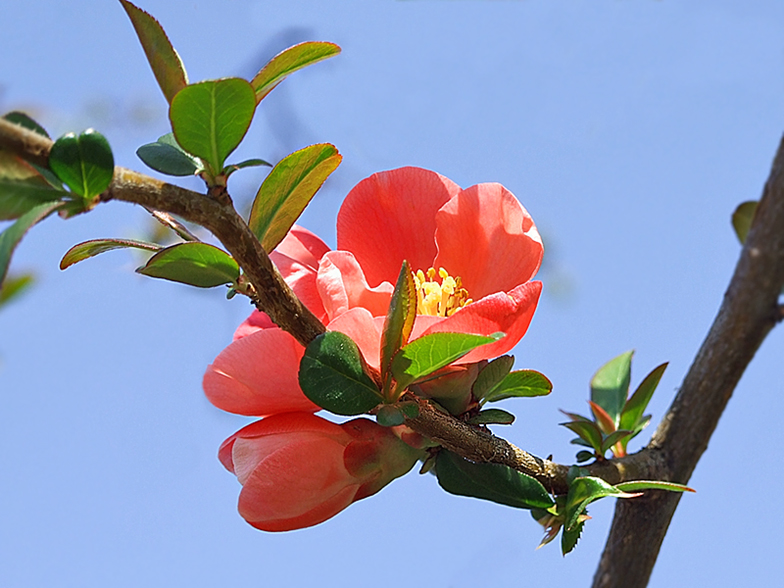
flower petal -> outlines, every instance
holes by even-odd
[[[457,332],[490,335],[497,332],[503,332],[507,335],[497,342],[482,346],[470,352],[456,363],[461,364],[474,362],[499,356],[511,350],[525,334],[531,321],[538,302],[542,287],[541,281],[523,283],[508,293],[496,293],[464,307],[451,316],[433,324],[426,329],[423,334],[438,332]]]
[[[327,326],[329,330],[342,332],[350,337],[356,343],[368,365],[378,371],[380,363],[380,340],[384,317],[373,317],[367,309],[358,307],[347,311],[331,321]]]
[[[230,412],[246,415],[261,416],[284,412],[299,411],[315,412],[321,409],[307,399],[299,387],[298,380],[299,363],[305,350],[291,335],[276,327],[258,331],[235,341],[226,348],[208,368],[203,380],[203,388],[209,400],[217,407]]]
[[[250,523],[260,529],[270,531],[285,531],[315,525],[333,516],[352,503],[361,482],[346,470],[344,463],[344,450],[353,438],[338,425],[307,413],[291,413],[271,417],[253,424],[237,434],[233,449],[233,462],[243,485],[239,501],[239,513]]]
[[[321,261],[316,282],[327,316],[331,319],[355,307],[362,307],[370,311],[373,316],[386,316],[387,310],[394,287],[390,283],[385,282],[374,288],[370,288],[362,270],[351,252],[341,251],[334,251],[326,254]]]
[[[496,183],[487,183],[473,186],[461,192],[442,207],[436,215],[437,230],[435,234],[438,250],[434,267],[443,267],[453,276],[460,276],[470,296],[475,300],[496,292],[506,292],[531,279],[540,266],[543,252],[541,239],[531,217],[509,190]]]
[[[294,225],[286,236],[277,247],[275,251],[285,256],[313,269],[317,269],[319,261],[330,249],[317,235],[298,225]]]
[[[362,181],[350,191],[341,207],[337,221],[337,237],[338,249],[352,251],[363,269],[369,285],[377,285],[385,281],[394,284],[403,261],[407,259],[413,269],[426,269],[431,266],[437,252],[434,240],[436,212],[454,196],[460,192],[459,186],[447,178],[429,170],[412,167],[406,167],[375,174]]]

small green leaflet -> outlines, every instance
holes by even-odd
[[[159,251],[149,259],[146,265],[138,269],[137,272],[152,277],[165,279],[203,288],[208,288],[235,282],[239,277],[240,270],[238,265],[232,257],[217,247],[199,242],[187,242],[168,247]]]
[[[0,220],[12,220],[17,218],[33,208],[43,203],[58,200],[69,195],[67,192],[53,188],[38,170],[30,164],[9,152],[0,149]]]
[[[272,169],[260,187],[253,203],[248,225],[261,242],[265,250],[269,253],[281,242],[292,226],[327,178],[340,164],[342,157],[332,144],[316,144],[297,151],[284,158]]]
[[[335,414],[350,416],[366,413],[382,402],[380,391],[364,371],[364,363],[357,345],[345,334],[335,331],[329,331],[318,336],[307,346],[300,364],[299,375],[300,387],[308,398],[317,405]]]
[[[134,240],[114,239],[98,239],[80,243],[74,246],[66,252],[60,263],[60,269],[63,270],[72,265],[81,261],[108,251],[123,248],[135,248],[148,251],[157,252],[163,248],[159,245],[152,243]]]
[[[496,402],[505,399],[515,397],[533,397],[547,395],[552,391],[552,384],[549,379],[542,374],[533,370],[520,370],[511,372],[489,392],[485,396],[485,402]]]
[[[509,373],[514,363],[514,356],[502,356],[492,360],[482,368],[475,381],[472,388],[472,394],[480,403],[490,392],[494,390]]]
[[[50,138],[45,129],[38,123],[25,113],[18,111],[12,111],[1,117],[8,121],[21,126],[29,130],[31,130],[44,137]]]
[[[111,183],[114,171],[114,161],[112,152],[108,142],[103,135],[92,129],[88,129],[79,135],[69,133],[61,137],[53,144],[49,157],[49,166],[58,178],[68,186],[71,191],[87,200],[102,193]]]
[[[136,154],[147,166],[161,173],[174,176],[184,176],[195,175],[203,170],[203,166],[199,160],[183,150],[177,143],[172,132],[160,137],[156,142],[143,145],[137,149]]]
[[[497,424],[508,425],[513,423],[515,419],[514,415],[506,411],[499,409],[486,409],[481,411],[467,421],[469,424],[480,425]]]
[[[15,299],[32,286],[34,282],[34,278],[32,274],[17,274],[6,276],[5,280],[0,285],[0,308]]]
[[[157,81],[166,99],[170,103],[178,91],[185,87],[188,83],[187,76],[182,61],[170,42],[159,22],[149,14],[126,0],[120,0],[133,25]]]
[[[633,394],[626,402],[620,420],[620,427],[629,430],[635,430],[644,419],[643,414],[669,363],[663,363],[652,370],[641,383]]]
[[[257,104],[265,97],[284,79],[289,75],[307,66],[331,57],[340,53],[340,49],[336,44],[325,42],[304,42],[288,48],[271,59],[257,74],[250,83],[255,91]]]

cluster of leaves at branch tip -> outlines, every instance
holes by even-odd
[[[329,175],[336,169],[342,159],[333,145],[319,144],[304,148],[286,157],[275,166],[259,158],[232,163],[225,162],[247,133],[259,102],[291,73],[338,54],[341,50],[333,43],[308,42],[293,46],[271,59],[250,82],[236,77],[190,83],[183,63],[158,21],[147,13],[126,0],[120,0],[132,23],[157,81],[168,103],[172,131],[139,148],[137,154],[143,162],[156,171],[173,176],[199,175],[208,187],[225,186],[229,176],[237,170],[254,166],[270,166],[272,170],[261,186],[253,204],[249,224],[267,252],[271,252],[280,242]],[[70,133],[54,142],[47,169],[38,168],[11,155],[0,152],[0,220],[18,219],[0,238],[0,282],[5,274],[13,251],[28,229],[57,210],[66,217],[88,211],[98,203],[98,197],[111,183],[114,166],[111,150],[105,138],[92,129],[78,135]],[[111,250],[129,248],[154,253],[138,271],[142,274],[204,288],[231,285],[230,293],[243,292],[238,264],[228,253],[212,245],[198,242],[183,242],[167,247],[152,242],[121,238],[105,238],[79,243],[66,253],[61,262],[62,270],[80,261]],[[6,114],[6,119],[48,137],[40,125],[21,112]]]
[[[578,435],[571,443],[589,448],[593,451],[584,450],[578,451],[576,459],[580,463],[593,459],[605,459],[606,451],[611,451],[614,457],[626,456],[628,442],[637,435],[650,423],[651,415],[643,414],[668,364],[659,365],[646,376],[634,393],[629,397],[629,389],[633,351],[628,351],[609,361],[598,370],[591,381],[591,399],[589,403],[593,419],[574,413],[561,411],[572,420],[561,424]]]

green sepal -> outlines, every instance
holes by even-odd
[[[386,427],[389,427],[401,425],[405,422],[405,416],[399,407],[395,405],[383,404],[379,409],[376,415],[376,419],[379,424]]]
[[[6,276],[13,252],[28,230],[33,226],[47,217],[59,208],[64,204],[60,202],[49,202],[39,205],[31,209],[21,216],[12,224],[0,233],[0,291],[3,287],[3,283]]]
[[[467,421],[469,424],[480,425],[496,424],[509,425],[513,423],[515,419],[514,415],[504,410],[492,408],[494,409],[486,409],[481,411]]]
[[[335,414],[350,416],[366,413],[382,402],[380,392],[374,382],[364,371],[364,362],[358,347],[350,337],[338,331],[329,331],[318,336],[307,346],[300,364],[299,375],[300,387],[308,398],[317,405]]]
[[[620,355],[606,363],[596,372],[591,381],[591,400],[604,409],[617,426],[620,420],[620,416],[628,395],[633,350]]]
[[[149,259],[145,266],[138,268],[137,272],[147,276],[169,280],[203,288],[209,288],[235,282],[239,277],[240,271],[237,262],[228,254],[222,250],[211,245],[199,242],[187,242],[168,247],[159,251]]]
[[[745,244],[746,239],[755,215],[758,204],[758,201],[747,201],[740,204],[733,213],[731,219],[733,227],[737,237],[741,244]]]
[[[178,92],[188,84],[187,76],[182,61],[170,42],[162,27],[155,18],[126,0],[120,0],[133,25],[155,77],[169,104]]]
[[[63,270],[72,265],[81,261],[108,251],[123,248],[134,248],[154,252],[164,249],[159,245],[152,243],[141,241],[125,239],[98,239],[84,242],[78,244],[69,249],[63,257],[60,263],[60,269]]]
[[[473,463],[452,452],[442,449],[437,455],[436,473],[440,486],[446,491],[453,494],[483,499],[517,508],[528,509],[533,508],[546,509],[555,504],[542,484],[533,478],[504,465],[485,463]]]
[[[71,191],[87,200],[102,193],[111,183],[114,171],[114,161],[112,152],[108,142],[103,135],[91,128],[78,135],[69,133],[61,137],[53,144],[49,157],[49,166],[58,178],[68,186]]]
[[[392,358],[408,341],[413,328],[416,316],[417,302],[416,288],[413,276],[408,263],[405,259],[402,264],[396,284],[390,300],[388,311],[385,318],[381,340],[381,348],[380,352],[382,380],[386,382]]]
[[[485,365],[479,373],[472,387],[472,394],[477,401],[482,402],[485,397],[509,374],[514,363],[514,356],[505,355],[494,359]]]
[[[462,333],[439,332],[425,335],[409,343],[400,349],[391,361],[391,372],[397,383],[398,387],[401,391],[413,382],[434,372],[456,361],[478,347],[495,342],[504,336],[502,332],[490,336],[486,336]]]
[[[235,150],[246,134],[254,115],[256,104],[253,89],[248,81],[238,78],[224,78],[189,85],[180,90],[171,101],[169,116],[177,143],[186,151],[192,155],[200,158],[208,164],[210,173],[216,175],[222,170],[226,157]]]
[[[511,372],[485,396],[485,402],[496,402],[505,399],[515,397],[533,397],[547,395],[552,391],[552,383],[547,377],[540,373],[533,370],[518,370]]]
[[[284,79],[292,73],[307,66],[331,57],[340,53],[340,47],[333,43],[323,42],[305,42],[293,46],[283,51],[271,59],[254,77],[250,82],[254,89],[257,103],[265,97]]]
[[[200,173],[203,169],[201,161],[181,148],[174,137],[173,133],[168,133],[158,138],[156,142],[143,145],[138,148],[136,152],[137,156],[150,168],[161,173],[173,176],[188,176]]]
[[[280,243],[313,197],[328,177],[340,164],[342,157],[332,144],[316,144],[297,151],[289,155],[275,165],[260,187],[253,203],[248,224],[250,228],[260,241],[265,250],[269,253]]]

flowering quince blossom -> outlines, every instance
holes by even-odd
[[[379,369],[381,333],[395,283],[404,259],[414,269],[418,300],[412,339],[435,332],[459,332],[486,335],[506,333],[501,340],[475,349],[445,371],[444,388],[458,390],[462,400],[450,399],[454,414],[465,409],[478,363],[510,351],[526,333],[541,293],[541,282],[530,281],[540,266],[544,248],[532,218],[511,193],[498,183],[485,183],[464,189],[433,171],[410,167],[374,174],[354,187],[343,202],[337,221],[337,250],[332,251],[319,237],[295,225],[270,257],[301,301],[331,330],[341,331],[354,339],[370,368]],[[208,368],[203,383],[206,395],[215,406],[239,414],[267,417],[230,437],[221,448],[221,461],[243,484],[239,511],[253,525],[266,530],[283,530],[317,524],[409,470],[420,453],[412,452],[402,440],[418,445],[404,427],[388,429],[361,418],[339,426],[311,414],[319,410],[299,389],[298,370],[305,348],[262,313],[256,311],[236,330],[235,339]],[[367,450],[358,459],[343,428],[357,426]],[[437,384],[416,390],[426,397],[440,397]]]

